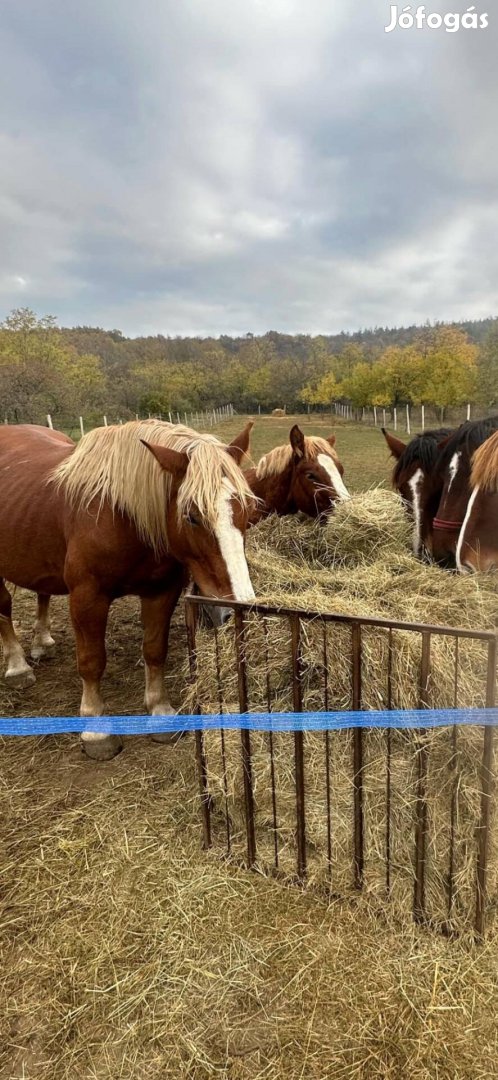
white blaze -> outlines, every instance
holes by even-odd
[[[350,499],[351,497],[344,483],[340,473],[335,463],[331,457],[326,454],[319,454],[317,460],[320,465],[328,474],[332,485],[340,501],[345,501]]]
[[[450,462],[449,467],[449,472],[450,478],[448,486],[448,494],[450,490],[458,470],[461,452],[456,452],[453,456]]]
[[[220,496],[217,521],[215,532],[226,567],[234,598],[239,601],[246,602],[255,599],[255,595],[250,578],[245,555],[242,533],[234,524],[231,503],[233,491],[230,485],[226,483]]]
[[[419,554],[421,546],[421,518],[420,495],[420,486],[424,476],[423,470],[419,467],[408,482],[408,485],[412,493],[412,506],[414,521],[413,546],[413,551],[415,555]]]
[[[471,495],[467,507],[466,513],[459,536],[456,551],[456,564],[457,568],[460,573],[467,573],[461,562],[461,554],[464,541],[464,534],[470,518],[475,500],[479,490],[479,487],[475,487]]]

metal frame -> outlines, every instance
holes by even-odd
[[[234,639],[240,713],[249,712],[245,623],[248,613],[262,618],[267,641],[266,618],[270,616],[286,620],[290,627],[293,712],[302,712],[302,623],[322,624],[324,673],[323,700],[324,711],[328,711],[329,689],[327,675],[327,624],[350,626],[351,638],[351,710],[362,710],[362,628],[379,628],[388,634],[387,689],[387,708],[392,710],[393,630],[407,631],[421,636],[421,657],[418,694],[419,709],[430,709],[431,643],[434,636],[450,637],[455,641],[454,708],[458,705],[459,643],[463,639],[480,642],[487,651],[486,708],[495,707],[498,660],[498,634],[494,632],[330,613],[326,614],[268,605],[210,600],[209,604],[233,608]],[[493,788],[494,727],[484,727],[480,777],[480,812],[477,833],[474,928],[477,939],[483,940],[486,928],[487,880]],[[426,907],[426,875],[428,832],[427,784],[429,753],[426,731],[416,732],[417,778],[415,811],[413,872],[414,876],[413,917],[418,923],[433,924]],[[364,730],[360,727],[352,731],[353,847],[352,883],[357,890],[363,889],[365,873],[364,848]],[[307,869],[305,763],[302,730],[292,733],[294,745],[294,774],[296,809],[296,874],[298,882],[305,882]],[[251,738],[251,731],[241,729],[241,756],[243,767],[245,820],[247,845],[246,865],[253,869],[257,864],[257,855]],[[201,802],[204,848],[212,845],[211,800],[203,734],[199,729],[196,733],[196,756]],[[392,867],[391,836],[391,776],[392,732],[386,729],[386,797],[385,886],[386,896],[390,896]],[[450,850],[447,880],[447,922],[439,927],[444,932],[451,933],[454,892],[454,857],[457,797],[456,769],[451,798],[450,823]],[[185,606],[191,678],[195,684],[197,671],[196,634],[198,610],[204,601],[201,596],[187,596]],[[324,731],[327,820],[327,855],[329,883],[332,863],[330,745],[329,732]],[[273,736],[269,732],[274,838],[274,860],[271,873],[279,872],[278,828],[275,789]],[[224,734],[221,730],[225,798],[226,852],[231,855],[230,819],[228,812]],[[452,728],[452,753],[449,766],[454,768],[458,752],[457,725]],[[268,712],[272,708],[266,653]],[[221,679],[216,640],[218,686]]]

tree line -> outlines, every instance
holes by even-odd
[[[272,332],[259,337],[171,338],[160,335],[127,339],[119,330],[106,331],[90,327],[60,328],[53,316],[39,317],[28,308],[14,309],[0,325],[0,420],[42,422],[50,412],[55,426],[66,426],[81,414],[100,423],[103,413],[114,419],[151,414],[164,416],[215,408],[222,402],[231,401],[238,412],[264,412],[283,406],[290,412],[332,406],[334,402],[348,403],[357,408],[377,406],[392,409],[406,405],[432,405],[442,411],[469,402],[488,408],[498,404],[498,318],[451,325],[440,324],[396,329],[381,328],[340,335],[289,335]]]

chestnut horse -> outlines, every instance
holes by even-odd
[[[463,573],[480,572],[498,568],[498,431],[494,432],[477,450],[473,455],[470,480],[471,493],[462,527],[459,536],[456,555],[457,569]]]
[[[31,682],[33,677],[11,623],[11,599],[2,578],[45,596],[69,594],[71,618],[76,638],[78,669],[83,683],[80,715],[90,717],[103,713],[100,684],[106,665],[105,636],[109,607],[118,596],[137,595],[141,601],[146,708],[154,715],[171,714],[163,679],[171,617],[189,573],[204,596],[251,601],[254,597],[244,552],[244,535],[254,499],[238,464],[243,452],[237,442],[227,448],[212,435],[201,435],[185,427],[152,420],[93,430],[75,446],[64,445],[56,432],[25,427],[6,427],[0,430],[0,466],[2,478],[0,524],[0,629],[7,666],[6,679],[16,686]],[[120,738],[88,731],[81,735],[86,753],[98,759],[111,758],[121,747]]]
[[[392,455],[397,460],[393,470],[392,482],[394,489],[398,491],[409,514],[413,519],[413,553],[420,557],[425,549],[430,548],[434,518],[437,512],[442,488],[442,484],[434,482],[434,472],[439,453],[440,444],[452,434],[452,429],[446,428],[425,431],[417,435],[407,444],[383,428],[382,432]]]
[[[466,516],[471,490],[471,471],[473,454],[498,428],[498,416],[464,423],[447,439],[440,446],[433,477],[434,489],[439,491],[439,504],[433,523],[433,529],[430,548],[433,558],[439,563],[454,566],[459,536]]]
[[[55,646],[51,633],[49,610],[50,596],[38,592],[37,599],[37,615],[34,627],[34,634],[30,652],[33,659],[38,660],[43,657],[51,654]],[[51,442],[55,441],[72,447],[76,444],[71,438],[62,432],[50,429],[46,427],[37,425],[20,425],[16,427],[17,432],[22,428],[26,428],[29,438],[29,432],[33,431],[48,435]],[[35,677],[32,671],[30,677],[27,673],[23,681],[24,686],[28,681],[35,682]]]
[[[251,525],[272,513],[282,516],[300,511],[314,518],[324,517],[333,511],[336,502],[351,498],[343,481],[344,470],[335,450],[335,435],[326,438],[304,435],[298,426],[294,425],[291,429],[289,443],[276,447],[263,456],[256,467],[247,471],[245,475],[252,492],[259,500],[251,516]]]

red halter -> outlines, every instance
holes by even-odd
[[[443,519],[438,518],[434,518],[433,523],[433,528],[441,530],[454,530],[452,531],[460,530],[463,524],[463,521],[447,521]]]

